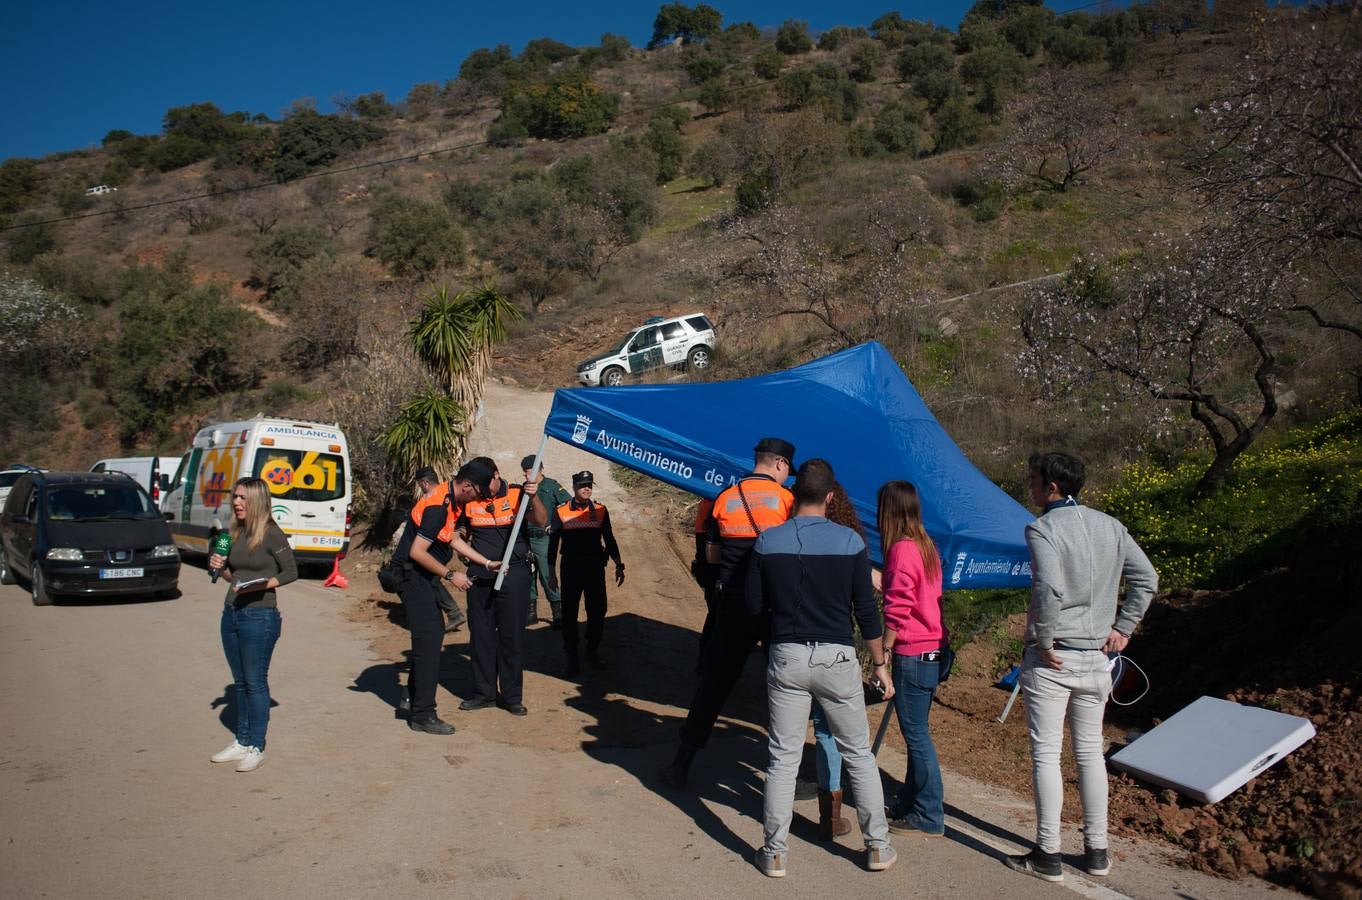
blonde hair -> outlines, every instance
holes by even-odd
[[[877,498],[877,517],[883,555],[887,558],[890,548],[900,540],[912,540],[917,546],[927,573],[933,575],[940,572],[940,559],[938,551],[923,525],[919,495],[914,486],[906,481],[890,481],[881,486]]]
[[[266,482],[258,477],[246,477],[238,480],[234,485],[233,495],[239,487],[245,495],[245,510],[246,514],[244,522],[232,515],[230,531],[234,545],[240,544],[244,536],[247,549],[254,550],[262,543],[267,526],[272,522],[270,496]]]

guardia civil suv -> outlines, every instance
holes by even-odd
[[[667,366],[682,366],[698,371],[706,369],[711,363],[716,337],[712,323],[704,314],[694,313],[671,318],[651,317],[641,326],[631,331],[612,350],[579,363],[577,370],[578,381],[587,386],[601,385],[612,386],[621,384],[627,376]]]

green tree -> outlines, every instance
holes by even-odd
[[[1075,28],[1054,27],[1049,32],[1044,43],[1049,61],[1063,67],[1098,61],[1106,53],[1106,45],[1102,38],[1088,35]]]
[[[275,131],[270,149],[260,160],[257,167],[282,181],[296,178],[314,169],[328,166],[340,158],[384,137],[386,133],[383,129],[370,123],[339,116],[327,116],[305,108],[289,116]]]
[[[662,6],[654,20],[653,32],[647,48],[652,49],[675,38],[679,38],[686,43],[706,39],[718,33],[722,26],[722,15],[717,9],[702,3],[692,8],[680,3],[670,3]]]
[[[775,37],[774,46],[778,51],[787,55],[804,54],[813,48],[813,42],[808,32],[807,22],[794,20],[786,20],[778,29]]]
[[[970,145],[979,141],[982,136],[983,122],[980,116],[962,93],[955,93],[948,97],[934,113],[936,152],[942,152]]]
[[[518,58],[532,67],[546,67],[578,55],[578,50],[564,43],[548,37],[543,37],[528,41]]]
[[[459,80],[469,84],[482,93],[492,93],[500,89],[505,83],[504,70],[505,66],[513,57],[508,45],[502,44],[492,48],[479,48],[468,55],[461,63],[459,69]]]
[[[839,25],[826,30],[820,34],[817,44],[818,49],[831,52],[858,39],[869,37],[867,30],[860,27],[855,28]]]
[[[692,84],[701,84],[719,76],[725,67],[725,62],[715,54],[702,47],[692,47],[687,49],[684,59],[683,65]]]
[[[650,119],[646,139],[647,145],[657,158],[657,184],[664,184],[680,177],[686,153],[686,145],[680,129],[690,118],[689,113],[677,106],[670,106],[656,111]]]
[[[915,80],[913,87],[913,92],[927,102],[929,108],[934,114],[951,98],[965,96],[964,84],[953,74],[944,72],[933,72]]]
[[[1005,21],[1002,27],[1002,34],[1010,45],[1025,57],[1033,57],[1043,48],[1046,37],[1053,26],[1054,16],[1052,11],[1042,6],[1028,6],[1017,11]]]
[[[408,92],[403,103],[405,117],[415,120],[424,119],[437,109],[439,103],[440,93],[439,85],[433,82],[415,84]]]
[[[409,482],[417,469],[429,466],[448,473],[462,456],[465,444],[467,412],[447,394],[427,388],[418,392],[400,406],[396,419],[377,439],[392,466],[400,472],[404,481]]]
[[[779,77],[784,65],[784,57],[772,45],[764,45],[753,58],[752,62],[755,75],[764,81],[771,81]]]
[[[815,103],[831,118],[847,122],[853,121],[860,112],[862,101],[858,85],[848,77],[844,71],[832,63],[821,63],[811,69],[807,68],[795,69],[780,78],[776,86],[777,93],[783,98],[791,109],[800,109]]]
[[[729,109],[733,101],[733,90],[726,78],[719,77],[711,80],[702,85],[697,95],[698,102],[711,114],[719,114]]]
[[[385,193],[376,198],[371,211],[371,222],[366,253],[378,259],[397,277],[428,276],[440,268],[463,265],[467,245],[462,230],[446,206],[392,193]]]
[[[915,157],[923,155],[932,148],[931,138],[926,128],[926,114],[920,103],[906,101],[888,104],[877,113],[871,133],[871,137],[878,148],[890,153],[905,153]]]
[[[15,212],[27,205],[33,198],[44,179],[33,159],[15,157],[0,163],[0,213],[8,213]]]
[[[354,114],[363,119],[380,120],[392,118],[395,114],[395,110],[387,100],[383,92],[374,92],[358,96],[353,102]]]

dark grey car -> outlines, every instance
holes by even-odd
[[[34,605],[49,605],[55,595],[121,595],[172,596],[176,595],[180,561],[167,525],[142,486],[122,474],[74,473],[35,473],[22,476],[14,485],[0,515],[0,584],[14,584],[20,578],[29,583]]]

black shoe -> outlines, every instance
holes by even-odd
[[[1059,853],[1046,853],[1035,847],[1027,855],[1006,857],[1005,862],[1011,869],[1054,883],[1063,882],[1063,875]]]
[[[888,827],[891,833],[903,835],[913,835],[923,837],[944,837],[944,831],[927,831],[913,824],[905,816],[892,818],[888,823]]]
[[[487,708],[493,705],[494,701],[489,698],[475,696],[462,701],[459,705],[459,709],[465,711],[472,711]]]
[[[1089,875],[1102,876],[1109,874],[1111,868],[1107,850],[1085,847],[1084,862],[1084,869]]]
[[[409,729],[435,735],[451,735],[455,733],[455,728],[450,724],[441,720],[437,717],[423,719],[414,719],[409,722]]]
[[[529,713],[524,703],[511,703],[499,697],[496,701],[496,705],[500,708],[516,716],[521,717],[525,716]]]

